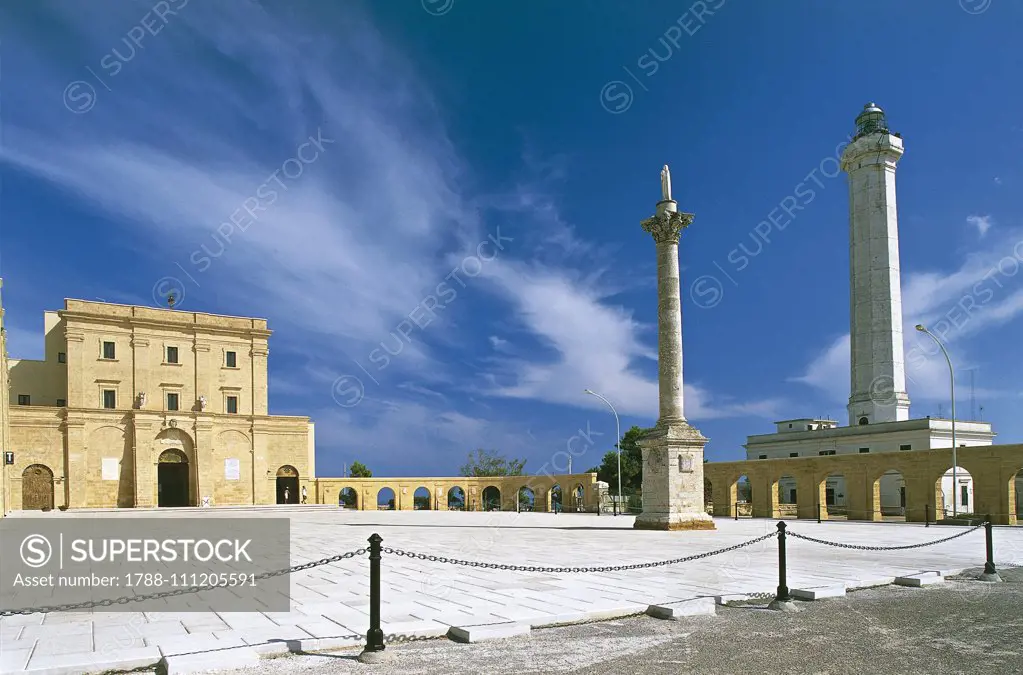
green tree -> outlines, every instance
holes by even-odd
[[[460,475],[464,477],[515,476],[523,475],[524,466],[527,460],[508,459],[496,451],[489,451],[478,449],[473,453],[468,454],[467,462],[460,468]]]
[[[642,485],[642,456],[638,441],[648,430],[633,425],[623,436],[616,448],[621,448],[622,489],[624,494],[633,494],[639,491]],[[600,481],[608,482],[611,495],[617,494],[618,484],[618,452],[616,450],[605,453],[601,465],[590,470],[596,472]]]
[[[350,477],[367,478],[372,477],[372,471],[368,469],[365,465],[357,461],[351,465],[349,472]]]

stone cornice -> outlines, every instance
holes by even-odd
[[[893,170],[904,152],[904,148],[902,139],[890,133],[874,133],[856,139],[845,147],[839,159],[841,170],[846,171],[856,167],[851,166],[852,162],[856,161],[858,165],[883,165]]]
[[[69,310],[60,310],[59,315],[66,320],[75,322],[77,326],[86,326],[90,328],[113,327],[130,330],[145,329],[160,331],[171,331],[191,335],[210,335],[214,336],[228,335],[250,339],[268,339],[272,334],[272,330],[251,327],[213,326],[188,322],[160,322],[140,317],[120,316],[100,316],[92,314],[80,313]]]
[[[667,243],[672,244],[678,244],[683,229],[689,226],[694,218],[694,214],[667,211],[658,214],[641,222],[643,230],[651,234],[657,244]]]

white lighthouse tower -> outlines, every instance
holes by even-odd
[[[896,166],[904,151],[901,136],[890,133],[883,110],[873,103],[868,103],[856,119],[857,133],[841,156],[841,168],[848,174],[850,211],[851,389],[848,410],[851,426],[908,420],[910,403],[906,390],[898,226],[895,180]]]

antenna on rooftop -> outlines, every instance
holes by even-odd
[[[975,392],[975,369],[970,369],[970,384],[971,416],[971,420],[978,420],[977,414]]]
[[[168,294],[167,299],[168,307],[173,310],[176,300],[176,295],[172,292]]]

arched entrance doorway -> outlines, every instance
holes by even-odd
[[[573,505],[577,512],[582,512],[584,508],[585,489],[581,483],[575,486],[572,491]]]
[[[356,490],[350,487],[345,487],[340,490],[339,495],[339,507],[358,509],[358,498]]]
[[[524,486],[519,489],[517,497],[517,511],[533,511],[535,507],[535,494],[532,488]]]
[[[907,504],[914,503],[907,495],[907,491],[905,478],[899,470],[889,469],[877,477],[870,486],[871,498],[867,506],[866,519],[877,521],[903,521],[910,520],[907,516]],[[925,515],[924,506],[920,506],[917,513],[911,514],[914,520],[922,521]],[[927,503],[926,508],[931,514],[927,517],[934,518],[936,513],[934,504]]]
[[[53,508],[54,502],[54,484],[53,473],[47,466],[40,464],[33,464],[25,469],[22,476],[22,510],[49,510]]]
[[[279,468],[276,474],[276,486],[277,504],[295,504],[299,503],[299,473],[293,466],[285,465]]]
[[[501,494],[499,489],[495,486],[489,486],[484,489],[482,494],[483,508],[484,511],[501,511]]]
[[[729,488],[731,493],[732,501],[730,516],[737,517],[748,516],[753,518],[752,486],[752,482],[747,474],[742,474],[738,478]]]
[[[431,510],[431,495],[429,489],[425,487],[418,487],[413,494],[413,510]]]
[[[771,518],[790,518],[797,517],[797,482],[794,476],[785,473],[773,482],[771,489]]]
[[[396,497],[395,492],[392,488],[384,487],[379,490],[377,496],[377,510],[396,510]]]
[[[157,477],[158,507],[185,507],[190,505],[189,494],[189,469],[187,457],[182,450],[172,448],[162,452],[158,460]]]
[[[550,505],[549,510],[557,513],[563,510],[563,499],[561,486],[559,484],[555,484],[551,489],[548,495]]]
[[[943,476],[938,479],[935,484],[935,493],[936,513],[946,518],[951,518],[954,514],[958,515],[972,513],[974,505],[973,494],[973,481],[972,476],[963,466],[957,465],[955,469],[955,482],[953,482],[953,469],[949,468]]]
[[[457,485],[449,489],[447,497],[449,510],[465,510],[465,493],[463,489]]]

